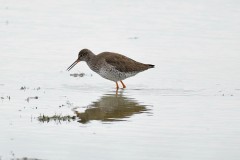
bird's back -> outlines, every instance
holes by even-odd
[[[97,55],[97,58],[99,62],[104,63],[104,62],[112,66],[117,70],[120,72],[130,73],[133,72],[140,72],[154,67],[154,65],[146,64],[141,63],[134,60],[123,55],[116,53],[108,52],[104,52]]]

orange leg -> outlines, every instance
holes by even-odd
[[[117,98],[118,96],[118,89],[116,89],[116,93],[115,94]]]
[[[120,81],[124,89],[125,88],[126,88],[125,84],[121,81]]]
[[[116,88],[118,91],[119,87],[117,81],[116,84]]]

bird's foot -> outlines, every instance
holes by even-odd
[[[126,85],[121,81],[120,81],[124,89],[125,87],[126,89]]]

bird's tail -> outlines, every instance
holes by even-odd
[[[154,68],[155,66],[156,65],[148,64],[149,68]]]

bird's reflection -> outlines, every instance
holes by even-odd
[[[149,110],[145,105],[142,105],[138,103],[135,99],[129,98],[120,93],[121,94],[115,95],[117,94],[107,94],[102,96],[98,101],[94,102],[88,106],[86,110],[83,112],[78,111],[78,107],[74,109],[74,112],[79,119],[80,124],[81,123],[86,123],[92,120],[109,121],[122,121],[131,116],[135,114],[137,114],[150,111]]]

